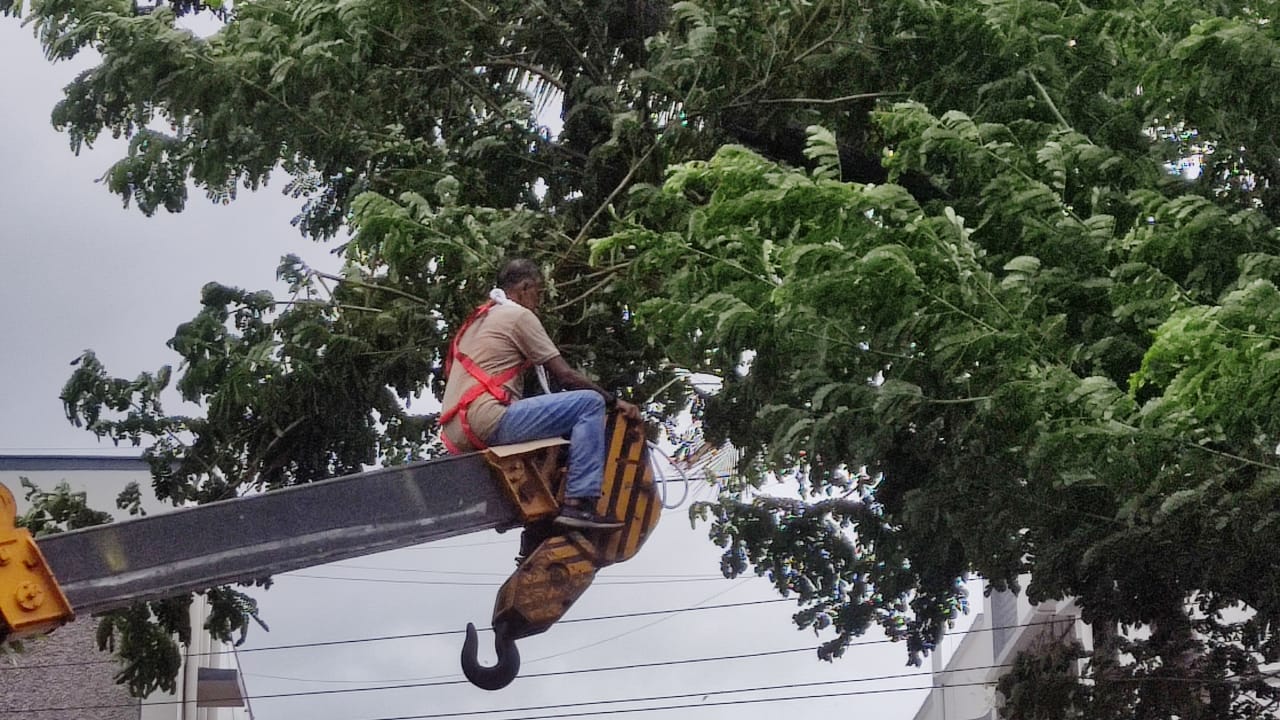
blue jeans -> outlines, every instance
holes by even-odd
[[[557,437],[567,437],[570,442],[565,498],[599,498],[601,493],[605,455],[605,401],[600,394],[591,390],[574,390],[540,395],[516,401],[509,405],[491,436],[485,441],[490,445],[501,445]]]

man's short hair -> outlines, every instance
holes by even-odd
[[[505,290],[514,289],[527,280],[532,280],[540,283],[544,281],[540,266],[533,261],[526,258],[516,258],[508,261],[503,265],[497,276],[496,283],[498,287]]]

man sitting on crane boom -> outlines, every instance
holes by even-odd
[[[595,509],[601,491],[605,456],[606,409],[618,408],[628,419],[639,420],[639,408],[619,399],[568,365],[536,316],[545,286],[542,270],[530,259],[516,258],[504,263],[489,299],[463,323],[453,337],[445,365],[447,380],[440,423],[442,440],[453,454],[494,446],[555,437],[567,437],[570,442],[564,502],[554,523],[575,528],[613,529],[623,525],[618,520],[598,514]],[[526,369],[536,367],[545,394],[523,399],[520,382]],[[545,376],[550,375],[566,391],[551,393]]]

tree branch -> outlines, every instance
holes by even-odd
[[[569,300],[559,304],[551,308],[551,312],[557,313],[575,305],[584,300],[598,290],[604,287],[614,279],[611,274],[579,295]]]
[[[655,139],[654,143],[633,163],[627,173],[587,220],[577,235],[566,250],[565,255],[573,251],[586,237],[588,232],[595,221],[599,217],[615,198],[629,183],[639,168],[649,157],[658,146],[659,141]]]
[[[563,81],[549,73],[545,69],[527,62],[494,58],[490,58],[481,65],[496,67],[508,67],[522,70],[536,76],[549,84],[562,94],[566,92],[566,86]]]
[[[1067,130],[1072,130],[1071,126],[1063,116],[1043,85],[1038,80],[1034,72],[1028,70],[1027,75],[1035,87],[1042,100],[1046,103],[1053,114],[1062,127]]]
[[[732,109],[762,105],[786,104],[807,105],[832,105],[855,101],[888,97],[903,96],[908,93],[897,91],[889,92],[875,92],[861,93],[831,98],[812,98],[802,97],[780,98],[769,98],[733,103],[725,106],[725,109]]]
[[[431,306],[430,302],[406,292],[390,287],[368,283],[322,272],[312,270],[316,276],[334,281],[368,289],[387,292],[413,301],[426,306]]]

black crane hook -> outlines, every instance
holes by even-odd
[[[464,642],[461,652],[461,664],[464,675],[474,685],[483,689],[493,691],[506,687],[518,674],[520,667],[520,656],[514,638],[510,637],[505,623],[497,623],[494,627],[497,662],[492,668],[481,665],[478,659],[478,633],[474,623],[468,623]]]

